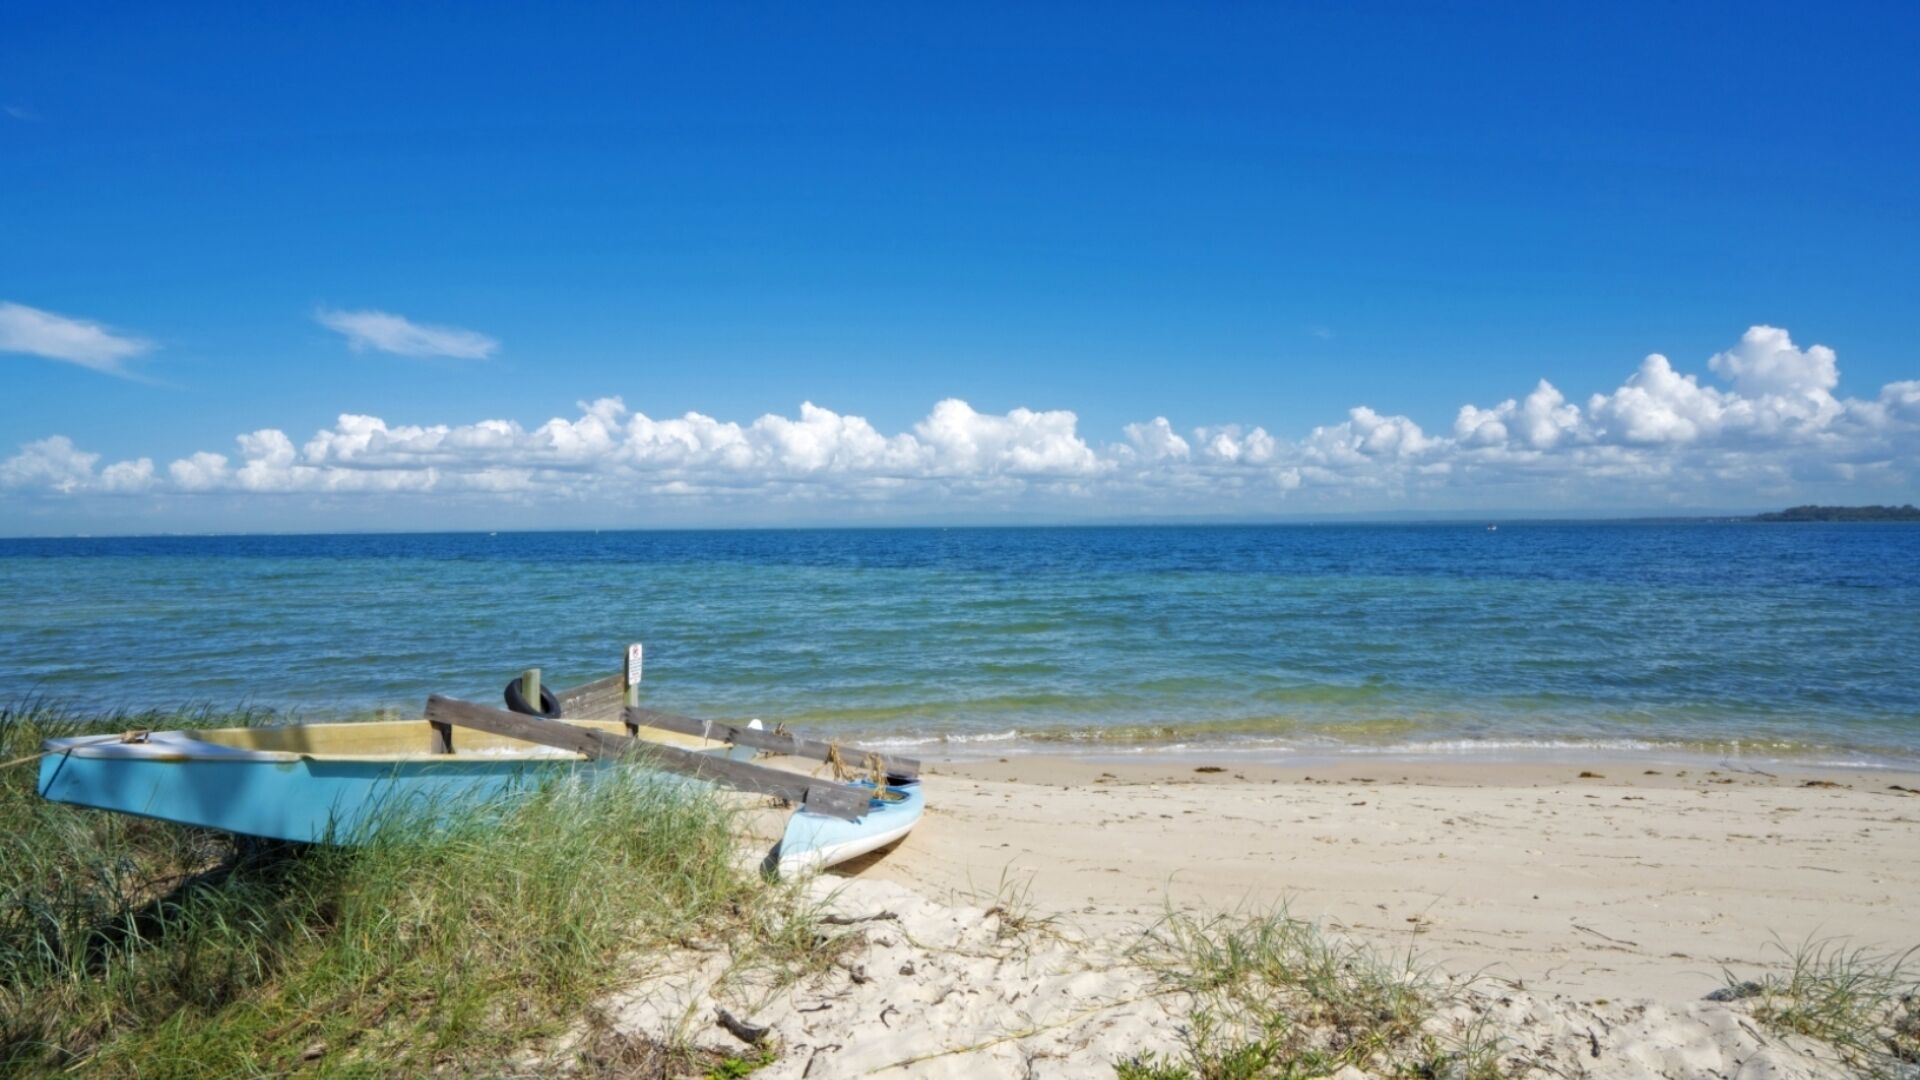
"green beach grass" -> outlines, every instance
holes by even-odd
[[[1116,1080],[1293,1080],[1327,1076],[1348,1065],[1391,1077],[1495,1080],[1502,1075],[1499,1041],[1478,1028],[1463,1038],[1441,1040],[1428,1032],[1428,1021],[1457,1000],[1464,987],[1421,964],[1412,952],[1397,957],[1325,934],[1317,925],[1293,917],[1284,909],[1210,916],[1172,910],[1144,935],[1133,959],[1158,975],[1164,990],[1180,994],[1189,1004],[1182,1025],[1184,1052],[1170,1057],[1141,1056],[1116,1064]]]
[[[1891,1080],[1920,1075],[1920,946],[1897,952],[1885,952],[1837,938],[1811,938],[1794,947],[1776,939],[1772,946],[1787,960],[1785,973],[1768,973],[1755,980],[1740,979],[1729,971],[1721,997],[1728,1000],[1751,999],[1753,1016],[1773,1031],[1809,1037],[1831,1046],[1858,1075]]]
[[[0,772],[0,819],[9,823],[8,852],[0,867],[0,1075],[34,1075],[71,1068],[108,1076],[256,1075],[315,1065],[331,1073],[497,1072],[545,1040],[574,1028],[595,997],[636,976],[650,950],[698,939],[743,940],[759,965],[799,964],[820,935],[809,925],[815,910],[753,872],[736,854],[734,808],[703,789],[654,781],[638,770],[594,783],[556,782],[431,831],[385,821],[353,846],[266,844],[140,818],[49,803],[37,797],[33,762]],[[50,736],[260,722],[260,713],[121,714],[85,719],[41,703],[0,709],[0,761],[31,755]],[[612,1056],[664,1075],[739,1075],[754,1062],[711,1060],[686,1047],[623,1045]],[[605,1066],[605,1041],[589,1039],[579,1067]]]

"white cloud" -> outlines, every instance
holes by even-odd
[[[584,503],[594,508],[700,506],[723,518],[727,509],[843,504],[863,508],[1072,512],[1190,511],[1255,515],[1285,510],[1490,505],[1510,509],[1552,502],[1573,506],[1755,503],[1834,485],[1871,485],[1885,497],[1908,501],[1920,476],[1920,380],[1889,383],[1872,399],[1840,398],[1837,356],[1823,345],[1798,350],[1784,331],[1758,326],[1706,364],[1726,385],[1707,385],[1656,353],[1614,390],[1591,395],[1584,410],[1548,381],[1491,407],[1460,406],[1449,435],[1428,433],[1413,419],[1360,406],[1295,442],[1234,423],[1181,431],[1165,416],[1122,426],[1120,440],[1095,449],[1070,410],[982,413],[959,399],[942,400],[908,430],[887,434],[865,419],[804,402],[793,416],[770,414],[743,424],[696,413],[656,419],[612,397],[579,403],[578,414],[527,427],[509,418],[434,425],[391,424],[376,416],[345,414],[301,443],[276,428],[240,434],[228,454],[203,450],[158,469],[146,457],[105,466],[61,435],[27,444],[0,465],[0,489],[54,499],[113,494],[262,496],[272,494]]]
[[[1349,409],[1349,419],[1339,425],[1315,427],[1303,447],[1304,456],[1315,463],[1336,466],[1366,466],[1382,460],[1398,461],[1419,456],[1435,448],[1439,443],[1425,435],[1419,425],[1403,415],[1382,416],[1364,405]]]
[[[949,399],[939,402],[928,417],[915,425],[914,434],[932,460],[935,473],[948,476],[1072,477],[1095,473],[1103,466],[1098,456],[1077,434],[1077,414],[1064,410],[1038,412],[1019,407],[1002,416],[978,413],[963,400]]]
[[[1612,394],[1593,394],[1587,412],[1598,438],[1636,444],[1683,444],[1702,440],[1806,442],[1827,434],[1851,407],[1831,394],[1839,379],[1836,353],[1819,344],[1802,351],[1795,348],[1786,331],[1766,326],[1750,327],[1739,346],[1709,358],[1709,369],[1732,383],[1730,390],[1701,385],[1695,375],[1678,373],[1667,358],[1656,353],[1646,357],[1637,373]]]
[[[374,350],[405,356],[419,357],[440,356],[467,359],[487,359],[499,349],[499,342],[488,335],[467,329],[414,323],[402,316],[375,310],[346,311],[323,308],[316,312],[316,319],[323,325],[344,335],[354,351]]]
[[[1480,409],[1470,404],[1462,406],[1455,422],[1455,437],[1461,446],[1495,446],[1515,442],[1534,450],[1551,450],[1565,438],[1578,434],[1580,427],[1580,409],[1567,403],[1559,390],[1543,378],[1523,401],[1508,399],[1492,409]]]
[[[1718,432],[1724,412],[1721,393],[1714,388],[1702,388],[1694,375],[1677,373],[1664,355],[1650,354],[1625,384],[1611,394],[1594,394],[1589,401],[1588,414],[1599,427],[1599,434],[1632,444],[1684,444]]]
[[[0,487],[16,488],[39,487],[62,493],[70,493],[90,486],[93,478],[93,467],[100,455],[79,450],[69,437],[62,435],[55,436],[22,445],[18,454],[0,463]]]
[[[1886,413],[1879,423],[1886,423],[1888,419],[1903,419],[1909,422],[1920,422],[1920,379],[1887,384],[1882,390],[1878,404]]]
[[[1147,461],[1163,461],[1186,460],[1190,455],[1190,444],[1174,430],[1170,422],[1165,417],[1156,417],[1151,422],[1127,424],[1122,431],[1134,456]]]
[[[74,363],[96,370],[116,374],[125,374],[124,362],[149,351],[152,347],[149,342],[118,334],[98,323],[61,315],[10,301],[0,301],[0,352],[15,352]]]
[[[1240,425],[1230,425],[1218,427],[1203,427],[1195,430],[1195,438],[1201,447],[1201,456],[1210,461],[1228,464],[1261,465],[1273,461],[1279,449],[1279,443],[1263,428],[1257,427],[1245,432]]]
[[[68,436],[57,435],[23,444],[17,454],[0,462],[0,492],[11,490],[40,491],[69,495],[89,493],[130,494],[148,490],[153,484],[154,463],[148,458],[113,463],[96,473],[95,466],[102,455],[80,450]]]
[[[187,458],[174,461],[168,466],[168,472],[174,487],[183,492],[200,492],[225,487],[230,477],[227,458],[223,455],[202,450]]]
[[[1776,395],[1826,395],[1839,384],[1836,353],[1825,346],[1815,345],[1804,351],[1795,348],[1786,330],[1760,324],[1749,329],[1738,346],[1710,357],[1709,367],[1716,374],[1733,383],[1736,392],[1752,396]]]
[[[99,482],[99,489],[109,493],[122,494],[140,493],[149,490],[154,484],[154,462],[149,458],[143,457],[138,459],[118,462],[108,466],[102,471]]]

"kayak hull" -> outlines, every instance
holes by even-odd
[[[774,857],[780,873],[787,876],[831,867],[899,842],[917,825],[924,812],[924,797],[918,780],[892,780],[888,788],[902,797],[892,800],[871,799],[868,813],[852,821],[801,811],[791,816]]]

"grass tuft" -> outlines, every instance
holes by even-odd
[[[1417,963],[1411,952],[1399,960],[1323,934],[1316,925],[1290,917],[1284,910],[1208,917],[1172,911],[1146,933],[1133,958],[1157,974],[1167,990],[1185,996],[1187,1015],[1182,1031],[1183,1051],[1171,1058],[1138,1057],[1115,1067],[1120,1080],[1261,1080],[1328,1075],[1347,1065],[1395,1076],[1452,1077],[1473,1080],[1500,1076],[1499,1048],[1480,1027],[1455,1040],[1437,1037],[1431,1020],[1452,1001],[1457,990]]]
[[[1840,938],[1808,939],[1794,947],[1776,939],[1772,946],[1789,958],[1786,975],[1770,974],[1755,980],[1738,979],[1728,971],[1722,999],[1748,999],[1753,1016],[1773,1030],[1811,1037],[1835,1048],[1849,1066],[1870,1077],[1911,1076],[1920,1071],[1920,965],[1915,965],[1920,946],[1896,953],[1855,946]]]
[[[984,908],[983,917],[995,920],[995,939],[999,942],[1018,942],[1030,945],[1044,939],[1064,940],[1064,931],[1059,914],[1043,912],[1033,892],[1031,874],[1017,878],[1010,866],[1003,868],[1000,877],[992,889],[971,888],[968,900]]]
[[[392,814],[348,846],[269,844],[166,823],[48,803],[35,795],[35,764],[0,771],[0,819],[10,822],[9,850],[0,864],[0,1076],[81,1067],[96,1075],[276,1073],[302,1067],[398,1072],[499,1070],[505,1058],[573,1025],[596,997],[626,979],[638,954],[698,940],[765,941],[764,956],[788,960],[819,939],[806,913],[782,914],[787,890],[762,881],[737,854],[733,805],[705,790],[630,769],[587,783],[563,778],[425,830],[416,815]],[[148,728],[240,725],[262,719],[258,713],[120,714],[92,720],[32,701],[0,710],[0,761],[33,754],[45,737]],[[751,1062],[702,1064],[734,1076]]]

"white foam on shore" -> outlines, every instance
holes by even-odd
[[[1018,729],[1011,729],[1006,731],[975,734],[943,734],[923,736],[888,736],[862,740],[861,745],[877,749],[897,749],[933,745],[959,745],[1008,742],[1020,739],[1022,734]]]
[[[1808,768],[1911,769],[1920,763],[1895,755],[1862,751],[1849,758],[1843,748],[1771,740],[1714,742],[1705,740],[1618,738],[1531,738],[1441,739],[1370,744],[1324,739],[1237,737],[1164,742],[1103,740],[1096,730],[1078,738],[1034,738],[1016,729],[990,733],[884,737],[860,742],[877,749],[948,748],[955,759],[1012,755],[1046,755],[1141,758],[1231,754],[1248,758],[1293,761],[1351,758],[1526,760],[1536,758],[1583,759],[1598,755],[1679,761],[1738,762]]]

